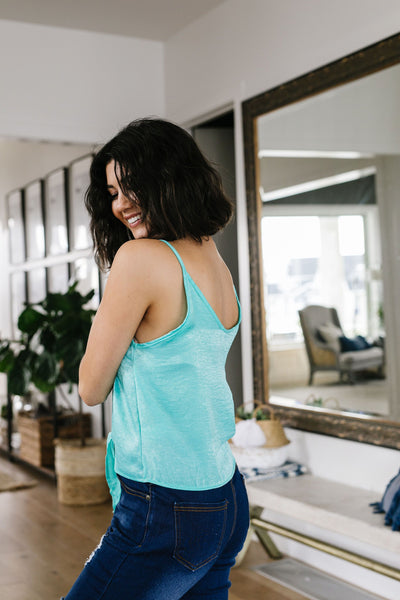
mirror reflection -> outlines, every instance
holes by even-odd
[[[261,116],[257,120],[257,178],[260,209],[263,288],[266,317],[266,333],[269,363],[268,380],[271,402],[286,406],[306,404],[363,415],[398,417],[396,373],[392,367],[400,339],[394,301],[400,282],[397,265],[398,249],[396,222],[398,216],[397,197],[400,186],[400,124],[397,113],[400,89],[400,66],[395,66]]]

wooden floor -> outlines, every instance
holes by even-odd
[[[11,473],[23,470],[38,481],[38,485],[32,488],[11,492],[0,492],[0,598],[6,600],[57,600],[67,593],[86,560],[104,532],[111,518],[111,504],[79,508],[63,506],[57,502],[55,483],[49,479],[11,463],[0,457],[0,468]],[[257,542],[253,542],[241,566],[232,570],[231,579],[233,583],[228,600],[305,600],[304,597],[279,585],[252,571],[251,567],[268,561],[268,557]]]

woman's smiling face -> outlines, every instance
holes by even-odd
[[[106,169],[107,186],[111,199],[111,206],[113,215],[119,220],[131,231],[134,238],[136,239],[148,237],[148,232],[145,223],[143,223],[141,210],[139,205],[135,200],[125,196],[120,186],[116,173],[119,173],[119,167],[113,159],[107,164]]]

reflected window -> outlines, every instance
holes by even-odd
[[[379,325],[379,308],[381,301],[381,290],[371,275],[366,248],[375,244],[374,240],[367,240],[366,214],[341,214],[332,207],[329,214],[318,214],[311,216],[292,215],[264,216],[262,220],[262,235],[265,293],[265,306],[267,314],[267,336],[271,347],[294,344],[302,341],[302,334],[298,315],[298,311],[308,305],[315,304],[335,307],[338,311],[345,334],[351,337],[360,334],[365,336],[378,334]]]

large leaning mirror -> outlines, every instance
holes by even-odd
[[[400,293],[400,35],[396,35],[246,101],[243,106],[252,305],[252,334],[255,401],[269,401],[285,425],[306,430],[400,449],[400,376],[397,363],[400,347],[400,318],[398,312]]]

